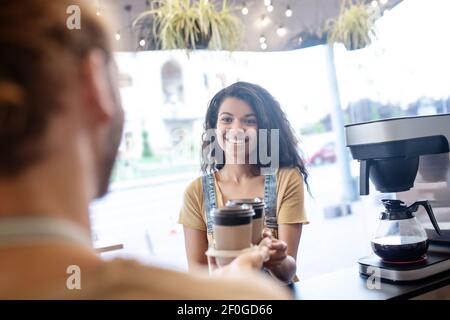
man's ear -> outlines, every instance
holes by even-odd
[[[88,113],[94,121],[107,122],[113,118],[116,111],[116,107],[114,97],[111,86],[112,79],[110,79],[111,73],[105,54],[99,50],[93,50],[84,59],[81,68],[81,86],[83,94],[84,105]]]

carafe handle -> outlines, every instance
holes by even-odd
[[[432,224],[438,235],[441,235],[441,231],[433,212],[432,208],[429,202],[427,201],[417,201],[407,208],[413,212],[415,212],[418,210],[418,206],[420,205],[424,207],[430,219]]]

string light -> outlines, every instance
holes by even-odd
[[[287,6],[287,8],[285,12],[286,17],[291,17],[293,12],[292,11],[290,7],[291,6]]]
[[[121,36],[119,32],[117,32],[115,36],[115,38],[118,42],[121,38]]]
[[[388,0],[380,0],[380,4],[385,5],[388,3]]]
[[[141,39],[139,42],[139,45],[142,47],[144,47],[146,43],[145,39]]]
[[[270,20],[267,16],[263,15],[261,19],[261,23],[263,27],[267,26],[270,22]]]
[[[378,2],[375,0],[371,2],[371,6],[374,8],[376,8],[378,6]]]
[[[303,41],[303,39],[300,35],[298,39],[298,43],[300,46]]]
[[[96,15],[99,16],[101,15],[101,7],[100,0],[97,0],[96,3]]]
[[[267,42],[266,41],[266,39],[264,35],[261,35],[259,39],[260,44]]]
[[[279,26],[276,31],[277,35],[281,37],[285,35],[286,35],[287,31],[286,28],[282,27],[284,26]]]
[[[264,0],[264,5],[267,6],[271,5],[271,0]]]
[[[268,12],[272,12],[274,8],[273,5],[272,6],[271,4],[267,6],[267,10]]]
[[[242,13],[242,15],[247,15],[249,11],[246,4],[244,2],[244,5],[241,11]]]
[[[260,45],[262,50],[266,50],[267,48],[267,44],[265,41],[264,43],[260,43],[262,44]]]

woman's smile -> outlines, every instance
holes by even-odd
[[[235,132],[231,132],[231,130],[227,130],[227,131],[223,136],[224,141],[230,144],[237,145],[241,145],[245,144],[249,142],[249,136],[245,134],[245,133],[241,131]]]

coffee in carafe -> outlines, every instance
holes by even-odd
[[[377,238],[372,241],[372,248],[375,254],[384,259],[385,261],[398,262],[418,261],[424,258],[429,246],[429,239],[415,236],[408,237],[392,236],[386,236],[388,237]]]
[[[399,200],[391,199],[384,199],[382,202],[386,210],[382,213],[376,235],[371,244],[375,254],[387,262],[413,262],[424,259],[429,245],[429,241],[425,231],[414,215],[419,206],[423,206],[428,214],[433,226],[438,234],[440,234],[440,229],[435,218],[431,207],[428,201],[418,201],[410,206]]]

